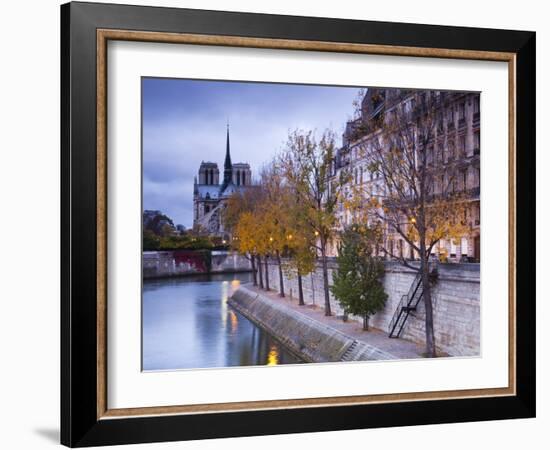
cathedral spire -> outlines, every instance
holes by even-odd
[[[231,182],[232,178],[232,174],[233,170],[232,165],[230,153],[230,148],[229,127],[229,123],[227,123],[226,149],[226,153],[224,165],[224,180],[223,185],[226,186]]]
[[[232,170],[232,166],[230,152],[230,148],[229,127],[229,122],[227,125],[226,147],[226,153],[224,167],[224,171],[231,170]]]

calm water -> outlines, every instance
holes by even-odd
[[[160,370],[257,365],[271,365],[295,363],[300,362],[264,331],[227,305],[227,300],[241,283],[250,281],[251,273],[239,274],[204,276],[144,281],[143,290],[143,370]]]

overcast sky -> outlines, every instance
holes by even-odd
[[[267,162],[282,148],[290,131],[298,128],[306,130],[312,129],[321,132],[326,128],[332,129],[337,135],[339,145],[345,122],[353,116],[353,101],[357,95],[359,88],[275,84],[270,83],[228,82],[148,78],[143,78],[143,208],[164,211],[175,223],[192,227],[192,210],[193,178],[197,173],[201,161],[217,161],[222,179],[225,152],[226,122],[229,120],[232,162],[249,162],[254,179],[260,167]]]

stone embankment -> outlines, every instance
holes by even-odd
[[[322,362],[384,360],[421,357],[421,348],[412,343],[401,339],[391,340],[378,330],[367,332],[361,331],[359,322],[343,322],[334,317],[325,317],[322,308],[307,306],[301,307],[289,300],[279,298],[276,293],[262,291],[249,285],[241,285],[229,301],[230,305],[250,320],[267,331],[301,359],[307,362]]]
[[[251,271],[251,263],[247,258],[234,252],[227,251],[179,250],[172,251],[147,251],[143,252],[143,279],[159,278],[189,275],[242,272]]]

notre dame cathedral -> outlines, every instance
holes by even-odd
[[[218,164],[213,162],[202,162],[199,168],[198,179],[195,177],[193,197],[193,207],[194,215],[193,226],[207,232],[211,235],[219,236],[227,239],[222,218],[222,212],[226,201],[232,194],[252,187],[252,175],[249,163],[232,163],[230,151],[229,126],[227,127],[226,150],[222,183],[220,185]]]

